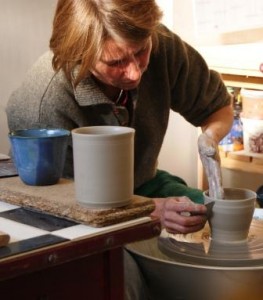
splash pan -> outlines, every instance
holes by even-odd
[[[155,300],[200,300],[241,300],[245,299],[262,300],[263,290],[262,282],[263,278],[263,223],[262,219],[263,209],[256,210],[261,216],[254,216],[250,229],[249,235],[246,241],[238,243],[215,243],[210,238],[210,232],[208,224],[203,230],[194,234],[181,235],[169,234],[164,230],[159,237],[133,243],[126,246],[126,248],[136,261],[144,277],[150,299]]]
[[[192,234],[171,234],[164,230],[162,232],[158,240],[158,247],[162,252],[172,259],[184,263],[212,266],[239,267],[254,266],[263,265],[263,221],[257,220],[254,219],[251,225],[249,235],[247,240],[240,242],[226,243],[222,243],[211,240],[210,235],[210,230],[208,225],[205,226],[203,230]]]

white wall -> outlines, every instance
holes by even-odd
[[[187,122],[179,115],[171,111],[169,124],[162,149],[159,158],[159,168],[164,169],[174,174],[183,178],[187,182],[189,186],[197,187],[197,163],[198,159],[197,140],[198,133],[197,129]],[[176,32],[180,32],[180,36],[186,41],[190,42],[193,41],[192,31],[188,30],[188,26],[191,26],[192,19],[190,14],[185,14],[185,10],[189,9],[189,0],[181,1],[180,4],[180,9],[178,9],[178,1],[170,0],[157,0],[164,13],[163,23],[167,25],[172,30]]]
[[[20,84],[26,72],[36,59],[40,55],[48,48],[49,39],[51,30],[53,14],[56,2],[55,0],[0,0],[0,38],[1,42],[0,47],[0,153],[8,153],[9,149],[8,133],[6,117],[5,111],[5,107],[11,92]]]

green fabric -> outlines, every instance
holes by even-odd
[[[161,170],[157,170],[156,176],[152,179],[148,181],[134,191],[136,195],[139,195],[152,198],[156,197],[157,198],[162,198],[174,196],[186,196],[190,198],[193,202],[198,203],[204,203],[203,197],[203,193],[201,190],[189,187],[187,185],[185,181],[179,177],[172,175],[165,171]]]

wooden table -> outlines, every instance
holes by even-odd
[[[119,300],[124,299],[123,249],[125,244],[140,240],[149,238],[160,234],[160,224],[158,220],[153,220],[137,225],[92,237],[73,240],[12,256],[0,260],[0,286],[1,298],[5,295],[6,299],[10,300],[17,299],[37,300],[44,299],[52,299],[56,300],[63,299],[73,299],[80,300],[84,299],[97,300]]]
[[[5,248],[0,248],[0,254],[4,252],[4,255],[0,256],[0,299],[15,300],[19,299],[34,300],[40,300],[44,299],[61,300],[73,299],[80,300],[84,299],[95,300],[124,300],[124,292],[123,246],[126,244],[160,235],[161,228],[159,220],[151,218],[142,214],[133,220],[127,219],[125,224],[118,215],[123,214],[122,210],[116,212],[117,225],[108,230],[99,232],[90,235],[86,233],[71,239],[63,238],[52,244],[40,244],[36,249],[31,239],[26,251],[19,246],[19,242]],[[26,200],[27,205],[32,208],[36,202],[44,204],[38,208],[46,209],[48,202],[63,210],[68,211],[63,205],[69,203],[71,208],[76,208],[74,196],[73,183],[69,181],[63,180],[57,185],[48,187],[38,187],[38,188],[23,186],[18,177],[0,178],[0,201],[0,205],[5,205],[6,195],[6,188],[15,193],[10,196],[11,205],[18,205],[16,210],[20,211],[20,204],[25,204],[17,200],[22,199]],[[5,224],[3,220],[6,211],[0,209],[0,230],[5,231],[12,237],[11,227],[8,222],[4,230]],[[4,169],[2,163],[1,168],[3,177],[12,175],[8,164]],[[18,237],[23,224],[21,223],[13,230],[14,236]],[[45,218],[49,220],[48,215],[42,214],[36,222],[42,222]],[[30,223],[33,219],[29,215]],[[27,213],[36,213],[29,210]],[[145,209],[141,211],[151,211]],[[43,212],[52,212],[48,210]],[[53,219],[55,216],[50,215]]]

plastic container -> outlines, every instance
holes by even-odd
[[[240,93],[242,102],[243,117],[249,119],[263,119],[263,90],[242,89]]]
[[[235,151],[239,151],[244,149],[243,140],[243,125],[241,120],[239,116],[236,115],[234,118],[233,124],[231,129],[229,133],[221,140],[219,144],[219,148],[221,151],[228,152]]]
[[[233,151],[239,151],[244,149],[243,134],[243,125],[241,120],[238,116],[237,118],[234,118],[233,124],[230,133],[233,145]]]
[[[242,111],[242,105],[240,96],[239,92],[239,88],[238,90],[232,87],[228,87],[228,92],[232,95],[233,99],[233,104],[234,118],[231,130],[230,131],[220,142],[219,145],[219,149],[222,151],[226,152],[239,151],[244,149],[243,140],[243,126],[241,120],[240,115]]]
[[[263,119],[251,119],[245,118],[241,118],[243,125],[243,130],[244,146],[244,150],[249,153],[263,153]]]

